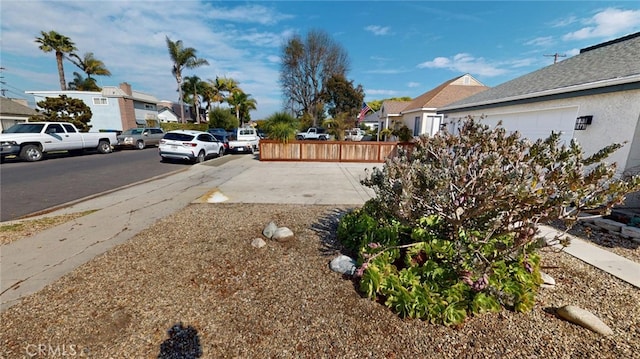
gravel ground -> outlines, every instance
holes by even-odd
[[[64,357],[117,358],[157,358],[169,328],[178,323],[194,327],[204,358],[640,358],[640,290],[567,254],[548,251],[543,252],[543,269],[557,281],[556,288],[540,289],[535,309],[524,314],[507,311],[471,318],[463,325],[451,328],[400,318],[381,305],[359,296],[351,280],[331,271],[327,263],[338,254],[334,236],[337,219],[348,209],[324,206],[230,204],[194,204],[165,219],[123,244],[98,257],[0,314],[0,358],[28,358],[40,348],[47,353],[35,357]],[[555,309],[568,303],[591,311],[613,329],[614,336],[604,337],[558,318]],[[261,249],[249,245],[271,220],[293,230],[297,238],[285,243],[270,241]]]

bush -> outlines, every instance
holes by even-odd
[[[568,146],[559,146],[559,134],[554,133],[548,138],[534,143],[521,139],[518,133],[509,134],[501,126],[491,129],[470,118],[461,122],[457,134],[442,132],[430,138],[421,136],[410,150],[399,148],[397,157],[387,160],[382,169],[375,168],[363,184],[373,189],[377,195],[361,208],[343,217],[338,226],[338,238],[347,248],[358,252],[359,260],[360,290],[369,298],[380,301],[401,315],[449,325],[461,323],[470,315],[507,309],[526,312],[533,307],[537,290],[541,282],[539,248],[547,243],[536,236],[539,224],[562,219],[569,229],[585,209],[599,208],[604,213],[623,201],[625,194],[640,189],[640,177],[634,177],[624,181],[615,178],[615,164],[608,164],[602,161],[621,146],[617,144],[608,146],[592,156],[584,158],[581,147],[574,141]]]
[[[298,120],[286,112],[276,112],[268,118],[263,125],[269,139],[277,140],[286,143],[290,140],[294,139],[299,125]]]

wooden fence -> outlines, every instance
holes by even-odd
[[[291,141],[287,143],[283,143],[275,140],[261,140],[259,146],[259,157],[261,161],[306,161],[329,162],[382,162],[394,152],[398,144],[397,142],[384,142],[366,141],[362,142],[354,141],[312,141],[308,140],[300,141]]]

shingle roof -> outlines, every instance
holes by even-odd
[[[489,87],[483,85],[474,78],[471,85],[461,85],[458,80],[470,75],[466,74],[452,79],[443,83],[437,87],[413,99],[403,110],[404,111],[427,108],[438,108],[473,95],[488,89]]]
[[[640,82],[640,32],[618,39],[583,49],[580,54],[502,84],[439,109],[443,112],[483,105],[496,104],[526,98],[532,98],[561,93],[567,93],[587,89],[607,86],[615,82]]]
[[[384,112],[389,115],[394,114],[399,115],[401,111],[405,108],[409,102],[408,101],[388,100],[384,100],[383,103],[382,107],[383,107],[385,111]]]
[[[10,99],[6,98],[0,98],[0,114],[7,116],[10,115],[26,116],[30,116],[36,114],[37,112],[29,107],[21,104]]]

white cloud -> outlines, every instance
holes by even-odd
[[[54,54],[42,52],[34,41],[40,32],[53,30],[70,38],[75,43],[79,53],[91,52],[107,66],[113,76],[96,78],[100,86],[116,86],[122,82],[129,82],[134,90],[150,94],[161,100],[177,101],[176,82],[171,73],[171,62],[167,52],[166,37],[174,41],[182,40],[184,46],[196,48],[198,57],[207,59],[210,65],[184,71],[184,76],[197,76],[204,80],[213,79],[217,76],[234,77],[245,91],[258,101],[259,107],[251,117],[258,118],[265,117],[279,109],[282,103],[278,89],[280,47],[284,39],[290,37],[294,30],[278,28],[273,31],[265,30],[265,25],[270,26],[292,16],[278,12],[266,6],[257,5],[217,8],[211,2],[185,1],[167,11],[166,7],[150,1],[113,2],[77,1],[10,1],[2,1],[2,48],[3,66],[8,69],[5,77],[9,84],[22,90],[47,90],[59,88]],[[69,62],[64,62],[67,82],[71,80],[73,71],[80,71]],[[24,14],[39,14],[36,21]],[[256,27],[245,28],[248,22]]]
[[[468,73],[481,76],[492,77],[502,75],[508,72],[508,70],[499,68],[495,65],[487,63],[483,58],[478,58],[466,53],[459,53],[451,58],[443,57],[437,57],[432,60],[421,63],[417,65],[418,68],[447,69],[457,72]]]
[[[365,91],[367,96],[377,95],[380,96],[386,96],[395,97],[398,93],[398,92],[394,90],[382,89],[368,89]]]
[[[610,37],[631,32],[640,27],[640,10],[623,10],[612,8],[608,8],[597,13],[591,18],[584,21],[586,26],[576,31],[567,34],[563,36],[563,40],[580,40],[594,38]]]
[[[570,25],[574,23],[579,20],[574,16],[567,16],[569,17],[559,19],[549,24],[553,27],[564,27]]]
[[[525,41],[525,45],[528,45],[538,47],[547,47],[553,44],[554,44],[553,37],[551,36],[547,36],[545,37],[538,37],[533,39],[526,42]]]
[[[365,26],[365,30],[370,32],[377,36],[386,35],[389,33],[390,28],[388,27],[384,27],[376,25],[370,25],[366,27]]]
[[[205,16],[209,19],[246,23],[257,23],[265,25],[273,25],[283,20],[289,19],[294,17],[293,15],[283,14],[272,9],[261,5],[247,5],[230,8],[226,7],[212,8],[205,12]]]
[[[410,88],[415,88],[421,86],[421,84],[417,82],[410,82],[406,85]]]

